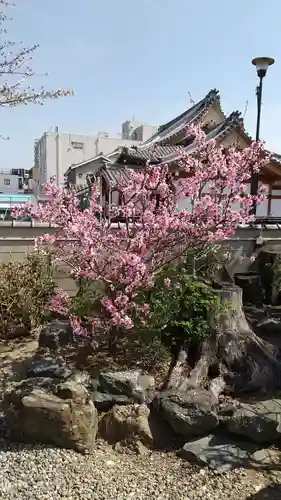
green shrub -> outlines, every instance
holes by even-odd
[[[78,284],[78,292],[75,297],[71,298],[70,307],[70,313],[73,315],[81,318],[85,326],[91,325],[93,318],[99,315],[101,311],[101,306],[100,302],[104,294],[103,286],[101,282],[93,282],[84,280],[80,280]]]
[[[97,338],[100,350],[108,351],[115,359],[122,358],[124,365],[130,366],[137,365],[149,371],[166,363],[171,353],[176,356],[179,350],[183,347],[198,345],[212,332],[212,322],[213,314],[222,308],[219,297],[209,284],[203,281],[201,270],[205,274],[206,270],[210,271],[212,263],[209,252],[205,252],[209,259],[206,263],[206,257],[202,251],[200,270],[197,274],[198,278],[193,276],[192,255],[183,263],[166,268],[157,278],[152,289],[139,291],[136,301],[140,307],[147,303],[150,309],[150,315],[145,317],[144,323],[137,311],[135,318],[135,326],[133,330],[120,329],[112,332],[114,339],[114,349],[112,350],[110,344],[111,332],[102,332]],[[84,326],[91,325],[93,318],[103,313],[99,302],[104,295],[102,284],[81,281],[78,294],[71,301],[70,310],[72,314],[81,318]],[[164,285],[168,277],[171,283],[170,288]]]
[[[185,263],[165,271],[165,276],[162,275],[158,277],[152,290],[146,292],[140,293],[139,298],[140,303],[148,302],[151,312],[149,322],[146,327],[150,329],[152,335],[155,335],[160,337],[165,347],[169,349],[175,356],[181,348],[191,346],[198,344],[212,333],[212,321],[213,315],[222,310],[223,307],[217,294],[209,285],[201,280],[196,278],[189,273]],[[167,277],[170,281],[170,287],[165,286],[165,281]]]
[[[35,253],[30,253],[23,262],[16,262],[12,261],[0,264],[0,339],[5,340],[17,338],[29,336],[32,329],[40,325],[46,316],[46,307],[50,301],[55,287],[52,277],[51,265],[47,256]]]

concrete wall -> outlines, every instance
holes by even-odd
[[[13,228],[10,221],[0,222],[0,262],[17,261],[23,261],[28,252],[34,251],[34,242],[35,238],[45,233],[53,233],[54,229],[45,224],[42,224],[32,227],[27,223],[17,223]],[[71,295],[75,295],[76,291],[76,284],[74,280],[70,278],[66,268],[62,267],[54,271],[54,278],[57,284]]]
[[[223,242],[224,245],[229,245],[232,250],[232,258],[228,266],[228,270],[232,274],[246,271],[251,262],[250,258],[258,254],[264,243],[281,243],[281,226],[269,226],[266,228],[256,227],[258,228],[243,227],[239,228],[231,239]],[[33,224],[20,222],[12,223],[12,221],[0,221],[0,262],[7,262],[11,260],[22,261],[27,253],[34,249],[34,239],[39,236],[46,233],[53,233],[55,229],[46,224]],[[76,294],[76,284],[74,280],[70,278],[66,268],[62,268],[54,272],[54,276],[57,283],[71,295]],[[243,256],[243,262],[240,261]]]

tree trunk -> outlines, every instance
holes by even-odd
[[[229,283],[214,281],[213,287],[220,297],[222,302],[227,306],[225,310],[213,318],[213,330],[211,336],[202,343],[198,359],[188,377],[182,366],[181,375],[177,374],[177,388],[183,390],[188,386],[208,386],[216,397],[224,390],[234,393],[254,391],[267,391],[281,387],[281,364],[279,356],[279,351],[276,347],[261,339],[252,331],[244,315],[242,299],[242,290],[238,287]],[[170,386],[175,387],[172,375]]]

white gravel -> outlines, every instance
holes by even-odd
[[[5,421],[0,412],[0,500],[131,500],[242,500],[281,499],[281,493],[277,496],[259,497],[252,496],[269,483],[276,480],[256,471],[237,470],[226,474],[217,474],[207,469],[191,466],[173,454],[156,453],[140,456],[129,454],[119,454],[106,444],[99,441],[94,454],[83,456],[73,451],[44,446],[34,446],[9,442]],[[0,352],[0,404],[4,388],[9,383],[10,367],[2,362]],[[19,353],[13,352],[13,359],[19,359]],[[278,477],[281,483],[280,472]]]
[[[142,456],[118,454],[105,444],[97,444],[96,454],[84,456],[72,451],[43,446],[29,446],[21,444],[12,444],[2,438],[0,442],[0,499],[11,500],[97,500],[149,500],[153,499],[162,500],[227,500],[245,500],[261,489],[266,482],[266,478],[257,472],[251,473],[240,470],[225,474],[217,474],[209,470],[191,466],[174,455],[154,453],[148,456]]]

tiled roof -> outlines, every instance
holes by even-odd
[[[281,164],[281,154],[276,153],[268,152],[271,156],[273,160],[274,161],[279,164]]]
[[[109,185],[113,186],[117,184],[121,179],[125,181],[126,182],[128,182],[130,178],[130,170],[126,167],[121,166],[117,164],[112,164],[114,165],[106,166],[101,169],[101,174],[103,178],[107,181]]]
[[[211,132],[207,133],[206,140],[215,139],[222,139],[232,131],[238,128],[241,134],[244,135],[247,140],[252,141],[251,137],[247,134],[244,128],[243,121],[240,111],[234,111],[222,122],[215,127]]]
[[[245,133],[243,125],[241,115],[239,111],[235,111],[228,116],[225,120],[213,128],[210,132],[206,134],[206,141],[213,139],[222,140],[226,136],[233,130],[239,128],[240,133],[244,134],[246,138],[250,141],[252,139]],[[181,159],[183,154],[191,154],[195,152],[197,147],[196,142],[195,142],[187,146],[180,148],[180,152],[176,152],[165,157],[161,163],[161,164],[165,164],[177,161]]]
[[[219,101],[219,91],[213,88],[202,100],[195,104],[190,108],[180,115],[172,120],[161,126],[159,128],[158,132],[163,132],[169,129],[183,120],[185,121],[189,121],[197,115],[199,111],[211,105],[216,101]]]
[[[143,161],[150,161],[153,163],[165,163],[178,160],[181,156],[181,153],[190,154],[196,150],[196,144],[193,143],[185,147],[177,145],[166,145],[164,146],[157,144],[152,145],[144,149],[140,146],[129,148],[125,147],[119,157],[118,162],[122,163],[126,162]],[[214,127],[211,131],[207,132],[206,139],[207,141],[211,139],[221,140],[236,128],[239,128],[240,133],[244,134],[248,140],[252,140],[246,133],[243,126],[243,122],[239,111],[235,111],[229,115],[226,119],[219,124],[214,126]]]
[[[119,157],[118,161],[123,162],[121,161],[139,160],[157,162],[163,158],[182,149],[182,146],[174,146],[170,145],[166,146],[154,145],[146,149],[140,149],[139,147],[127,148],[123,148],[123,151]]]
[[[140,150],[150,146],[155,143],[164,143],[168,139],[178,134],[191,123],[196,123],[204,115],[211,105],[215,102],[220,102],[220,99],[218,90],[213,89],[200,101],[180,115],[174,119],[163,125],[159,127],[158,131],[149,139],[140,146]]]

